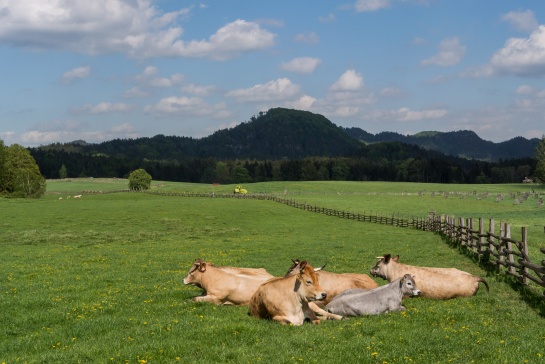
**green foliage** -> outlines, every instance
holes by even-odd
[[[6,187],[5,186],[7,182],[7,171],[6,166],[7,154],[5,146],[3,140],[0,139],[0,194],[1,194],[5,191]]]
[[[3,156],[0,158],[4,159],[0,173],[0,185],[2,188],[0,192],[10,197],[23,198],[37,198],[42,197],[46,189],[46,184],[45,179],[41,174],[38,166],[28,150],[18,144],[14,144],[8,147],[3,147]]]
[[[535,151],[536,167],[534,173],[535,178],[536,178],[543,184],[545,184],[545,137],[544,135],[539,143],[536,148]]]
[[[147,173],[144,169],[138,169],[130,173],[128,180],[129,184],[129,189],[135,191],[146,190],[150,189],[152,179],[151,175]]]
[[[61,167],[59,170],[59,177],[60,179],[64,179],[67,178],[67,170],[65,165],[63,163]]]
[[[174,197],[141,194],[118,193],[87,195],[82,199],[58,199],[58,195],[49,195],[39,200],[7,200],[0,204],[0,212],[9,211],[10,220],[0,220],[2,296],[0,305],[0,362],[97,363],[111,362],[118,363],[257,363],[429,363],[504,363],[541,362],[545,354],[543,346],[543,301],[533,301],[513,288],[516,282],[483,269],[475,262],[443,242],[438,235],[416,230],[330,217],[267,201],[239,199]],[[367,273],[378,256],[386,253],[399,254],[403,263],[455,267],[485,277],[491,286],[490,295],[483,288],[472,298],[441,301],[420,298],[406,299],[406,312],[323,322],[317,326],[291,327],[249,317],[247,307],[220,307],[190,301],[202,291],[182,284],[182,280],[195,258],[201,258],[219,265],[263,267],[276,276],[284,274],[294,258],[308,259],[314,265],[328,263],[326,269],[333,271]],[[293,191],[295,200],[312,199],[321,205],[336,204],[341,209],[364,209],[369,204],[425,214],[432,203],[461,208],[490,207],[480,202],[439,197],[393,194],[402,191],[418,192],[427,184],[321,182],[289,183],[277,182],[252,185],[251,190]],[[54,192],[60,192],[75,185],[87,190],[116,189],[120,181],[85,180],[81,181],[56,181]],[[165,189],[172,191],[209,191],[210,185],[165,183]],[[448,186],[455,190],[506,186]],[[505,208],[505,218],[509,220],[510,209]],[[217,189],[231,190],[232,186],[222,186]],[[378,195],[363,195],[374,190]],[[333,191],[351,191],[340,195]],[[241,219],[241,213],[252,219]]]

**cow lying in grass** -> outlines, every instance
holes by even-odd
[[[252,296],[259,286],[266,281],[275,277],[262,268],[244,268],[220,266],[215,266],[198,258],[193,264],[183,282],[187,285],[193,285],[203,289],[202,295],[192,298],[196,302],[208,302],[220,305],[248,305]]]
[[[249,311],[250,315],[258,318],[271,319],[282,324],[302,325],[306,319],[310,320],[313,324],[319,324],[320,321],[316,315],[309,307],[309,302],[323,300],[327,297],[327,294],[320,285],[318,277],[312,266],[306,261],[301,261],[292,275],[283,277],[273,278],[262,284],[253,295],[250,302]]]
[[[372,315],[405,310],[405,308],[402,304],[402,300],[403,296],[417,296],[421,293],[417,287],[413,278],[409,274],[405,274],[402,278],[399,278],[386,285],[375,288],[370,290],[356,289],[347,290],[336,297],[326,306],[326,310],[331,313],[344,316],[353,316]]]
[[[435,299],[449,299],[459,297],[467,297],[475,295],[479,288],[479,283],[483,283],[489,292],[488,283],[482,278],[454,268],[441,268],[412,266],[399,263],[399,256],[392,258],[389,253],[380,258],[376,265],[371,269],[370,273],[374,276],[380,277],[391,282],[407,274],[415,276],[415,281],[421,292],[422,296]]]

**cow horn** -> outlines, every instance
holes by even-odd
[[[325,264],[322,266],[318,268],[315,268],[314,270],[315,272],[318,271],[322,270],[327,264],[328,263]]]

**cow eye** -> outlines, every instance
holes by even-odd
[[[310,280],[308,280],[306,281],[307,285],[312,285],[312,281]]]

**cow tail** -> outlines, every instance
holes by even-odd
[[[478,282],[482,282],[486,287],[487,291],[488,294],[490,290],[489,291],[489,286],[487,282],[484,278],[479,277],[479,278]]]

